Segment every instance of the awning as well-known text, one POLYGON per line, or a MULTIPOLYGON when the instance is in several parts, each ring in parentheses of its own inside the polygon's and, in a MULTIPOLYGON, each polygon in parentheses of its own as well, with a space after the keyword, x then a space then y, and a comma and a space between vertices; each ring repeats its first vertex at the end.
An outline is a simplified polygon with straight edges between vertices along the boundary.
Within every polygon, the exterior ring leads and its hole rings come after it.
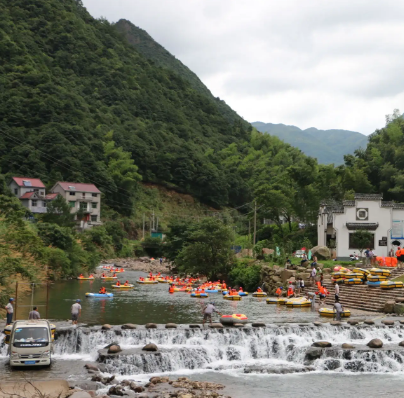
POLYGON ((378 228, 379 224, 377 223, 346 223, 346 226, 348 230, 375 230, 378 228))

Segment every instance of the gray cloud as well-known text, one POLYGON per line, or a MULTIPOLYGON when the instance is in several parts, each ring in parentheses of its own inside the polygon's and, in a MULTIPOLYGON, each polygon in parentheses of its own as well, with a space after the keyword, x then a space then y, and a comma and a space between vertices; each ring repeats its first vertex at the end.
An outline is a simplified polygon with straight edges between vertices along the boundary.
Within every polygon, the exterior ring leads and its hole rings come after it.
POLYGON ((395 108, 403 108, 404 94, 404 77, 402 73, 404 65, 404 2, 393 0, 305 0, 248 0, 115 0, 82 0, 94 18, 103 16, 112 22, 124 17, 142 28, 198 75, 215 95, 223 99, 247 120, 291 124, 301 127, 342 128, 369 134, 384 124, 384 116, 395 108))

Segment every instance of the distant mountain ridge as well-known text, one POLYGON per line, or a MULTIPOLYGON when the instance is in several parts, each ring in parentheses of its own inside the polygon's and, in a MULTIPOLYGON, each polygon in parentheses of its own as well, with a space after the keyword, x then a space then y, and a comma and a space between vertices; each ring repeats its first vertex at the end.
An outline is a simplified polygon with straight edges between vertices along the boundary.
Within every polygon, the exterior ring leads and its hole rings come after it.
POLYGON ((318 162, 324 164, 332 164, 339 165, 344 163, 343 155, 353 154, 355 150, 361 148, 365 149, 368 141, 368 137, 360 133, 352 131, 338 129, 324 130, 320 130, 313 127, 303 130, 295 126, 282 124, 276 124, 259 122, 255 122, 251 125, 261 132, 276 136, 285 142, 290 144, 298 148, 307 155, 312 157, 317 158, 318 162))

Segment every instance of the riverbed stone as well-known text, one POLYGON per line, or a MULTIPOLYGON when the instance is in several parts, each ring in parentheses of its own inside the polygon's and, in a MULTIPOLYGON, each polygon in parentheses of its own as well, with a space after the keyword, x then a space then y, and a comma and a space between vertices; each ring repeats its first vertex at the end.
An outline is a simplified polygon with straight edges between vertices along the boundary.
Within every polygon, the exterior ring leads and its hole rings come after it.
POLYGON ((373 339, 369 341, 367 345, 368 346, 371 348, 382 348, 383 346, 383 342, 379 339, 373 339))
POLYGON ((386 300, 383 309, 384 314, 385 313, 386 313, 390 314, 394 312, 395 300, 386 300))
POLYGON ((167 323, 165 326, 166 329, 175 328, 177 328, 177 324, 173 323, 167 323))
POLYGON ((252 325, 252 327, 264 327, 267 325, 263 322, 253 322, 252 325))
POLYGON ((331 321, 330 324, 332 326, 340 326, 343 324, 339 321, 331 321))
POLYGON ((323 323, 318 321, 314 322, 313 324, 318 327, 323 326, 323 323))
POLYGON ((91 395, 86 391, 77 391, 72 394, 69 398, 91 398, 91 395))
POLYGON ((395 299, 396 303, 404 303, 404 297, 398 297, 396 298, 395 299))
POLYGON ((209 324, 209 328, 216 328, 218 329, 223 328, 223 325, 220 323, 211 323, 213 324, 209 324))
POLYGON ((376 323, 372 320, 366 320, 363 322, 367 325, 373 325, 376 323))
POLYGON ((145 391, 145 388, 142 386, 138 386, 133 389, 133 391, 137 392, 135 393, 140 393, 145 391))
POLYGON ((352 326, 357 325, 358 325, 359 322, 356 320, 348 320, 347 323, 352 326))
POLYGON ((189 327, 190 329, 194 329, 201 328, 201 326, 197 324, 190 324, 189 327))
POLYGON ((241 328, 245 326, 245 325, 240 323, 236 323, 232 325, 234 326, 232 327, 241 328))
POLYGON ((319 359, 322 355, 322 349, 318 347, 311 347, 306 351, 305 355, 305 359, 308 360, 314 360, 319 359))
POLYGON ((312 345, 312 347, 318 347, 323 348, 332 347, 332 344, 330 342, 324 341, 317 341, 319 342, 314 342, 312 345))
POLYGON ((99 371, 99 369, 96 365, 88 363, 83 366, 88 370, 99 371))
POLYGON ((355 347, 355 346, 348 343, 343 343, 341 347, 344 349, 354 349, 355 347))
POLYGON ((316 246, 312 248, 311 251, 312 256, 316 256, 318 260, 327 260, 331 259, 331 253, 329 248, 325 246, 316 246))
POLYGON ((111 330, 112 328, 113 327, 109 324, 104 324, 101 329, 104 330, 111 330))
POLYGON ((157 324, 153 323, 148 323, 144 326, 148 329, 153 328, 157 328, 157 324))
POLYGON ((108 349, 108 353, 111 354, 113 354, 118 353, 122 351, 121 347, 118 345, 111 345, 108 349))
POLYGON ((149 351, 153 352, 158 351, 158 349, 157 345, 153 343, 150 343, 146 345, 141 349, 144 351, 149 351))
POLYGON ((125 391, 123 386, 119 385, 111 386, 108 392, 109 395, 123 396, 125 391))
POLYGON ((127 323, 123 325, 122 324, 121 329, 136 329, 137 327, 137 325, 131 323, 127 323))
POLYGON ((394 325, 395 321, 393 320, 382 320, 381 323, 385 325, 392 326, 390 325, 394 325))

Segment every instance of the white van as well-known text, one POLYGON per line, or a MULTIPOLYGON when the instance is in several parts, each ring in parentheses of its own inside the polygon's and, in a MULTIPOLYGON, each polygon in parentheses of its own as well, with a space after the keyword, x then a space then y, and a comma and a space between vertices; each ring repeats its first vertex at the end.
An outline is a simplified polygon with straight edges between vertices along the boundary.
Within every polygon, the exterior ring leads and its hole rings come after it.
POLYGON ((50 324, 47 320, 19 320, 10 325, 5 328, 6 337, 9 335, 5 342, 9 344, 10 366, 14 367, 19 366, 49 366, 51 363, 51 355, 53 346, 55 326, 50 324))

